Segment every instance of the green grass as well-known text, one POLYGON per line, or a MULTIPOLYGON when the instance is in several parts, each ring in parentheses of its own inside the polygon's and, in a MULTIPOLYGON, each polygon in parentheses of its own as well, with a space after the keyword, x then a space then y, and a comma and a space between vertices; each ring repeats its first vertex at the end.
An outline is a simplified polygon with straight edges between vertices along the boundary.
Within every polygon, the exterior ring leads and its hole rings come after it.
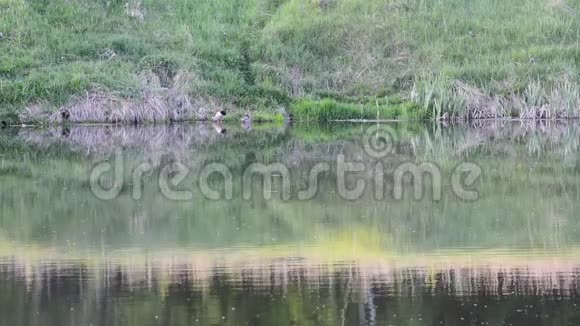
POLYGON ((263 110, 259 110, 252 112, 240 110, 232 112, 228 112, 226 116, 224 117, 224 121, 231 122, 240 122, 244 116, 246 112, 251 113, 251 121, 261 123, 269 123, 282 124, 285 122, 285 118, 282 114, 278 112, 274 112, 270 110, 265 109, 263 110))
MULTIPOLYGON (((545 94, 541 99, 557 109, 565 105, 570 112, 580 110, 574 97, 578 92, 580 57, 580 0, 438 0, 165 0, 109 0, 0 0, 0 31, 5 36, 0 42, 0 111, 14 113, 33 103, 42 104, 45 111, 52 111, 88 91, 99 91, 130 100, 142 98, 151 89, 170 89, 178 76, 188 76, 179 88, 192 98, 216 99, 220 103, 240 110, 275 114, 277 106, 316 107, 333 107, 340 112, 325 113, 324 117, 343 119, 375 117, 374 108, 359 114, 361 101, 366 108, 369 98, 396 97, 413 100, 433 116, 446 112, 466 117, 474 96, 457 91, 459 85, 466 85, 487 97, 516 95, 525 100, 526 90, 537 83, 545 94), (349 104, 310 103, 327 97, 349 104), (149 85, 145 78, 153 74, 158 81, 149 85), (442 90, 434 95, 433 87, 442 90)), ((388 118, 403 116, 404 107, 379 112, 388 118)), ((516 105, 507 109, 516 113, 516 105)))
POLYGON ((309 100, 304 100, 296 102, 292 107, 292 112, 297 121, 317 121, 321 122, 330 121, 353 120, 374 120, 423 119, 428 118, 427 111, 411 102, 407 102, 391 104, 379 104, 378 101, 374 105, 370 104, 344 103, 331 99, 324 99, 319 101, 309 100))

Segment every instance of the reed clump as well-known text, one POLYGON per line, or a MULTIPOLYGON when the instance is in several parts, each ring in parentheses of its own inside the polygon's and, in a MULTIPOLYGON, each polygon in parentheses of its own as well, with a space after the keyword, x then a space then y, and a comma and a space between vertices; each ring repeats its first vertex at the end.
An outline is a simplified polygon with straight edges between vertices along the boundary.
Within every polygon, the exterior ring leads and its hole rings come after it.
POLYGON ((550 86, 539 81, 534 81, 529 84, 520 92, 512 92, 505 94, 495 94, 485 90, 456 80, 452 81, 443 79, 439 76, 425 78, 419 78, 415 84, 411 93, 411 100, 422 105, 425 110, 430 111, 432 119, 458 121, 484 119, 507 118, 530 119, 575 119, 580 117, 580 84, 567 80, 557 81, 550 86))

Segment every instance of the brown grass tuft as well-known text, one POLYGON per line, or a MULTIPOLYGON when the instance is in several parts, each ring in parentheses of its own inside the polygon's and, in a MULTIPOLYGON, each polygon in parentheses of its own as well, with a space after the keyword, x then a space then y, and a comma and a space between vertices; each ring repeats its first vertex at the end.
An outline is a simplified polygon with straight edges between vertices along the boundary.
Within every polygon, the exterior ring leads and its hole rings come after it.
POLYGON ((502 99, 497 96, 485 94, 484 92, 477 88, 463 83, 458 83, 457 90, 458 95, 466 99, 466 103, 468 110, 468 117, 470 120, 481 119, 489 119, 505 117, 506 115, 506 111, 502 103, 502 99))
MULTIPOLYGON (((163 87, 158 75, 152 72, 144 72, 139 77, 141 81, 141 96, 137 98, 123 98, 101 90, 95 90, 88 92, 83 96, 76 97, 70 104, 64 106, 49 116, 49 122, 65 123, 70 122, 75 123, 94 122, 139 124, 146 122, 171 122, 193 120, 208 120, 212 112, 220 106, 216 100, 211 98, 193 98, 189 95, 192 83, 194 86, 200 82, 192 74, 185 72, 179 72, 172 78, 170 87, 163 87)), ((23 111, 22 121, 30 121, 40 118, 40 110, 28 110, 23 111)))

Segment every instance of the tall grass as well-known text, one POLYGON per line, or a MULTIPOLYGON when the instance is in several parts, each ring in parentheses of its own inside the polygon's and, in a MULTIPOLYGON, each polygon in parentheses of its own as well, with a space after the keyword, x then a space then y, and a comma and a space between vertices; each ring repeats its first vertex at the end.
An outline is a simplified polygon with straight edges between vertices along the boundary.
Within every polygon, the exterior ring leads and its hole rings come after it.
MULTIPOLYGON (((70 102, 73 96, 96 90, 106 92, 124 99, 145 98, 152 91, 171 89, 177 75, 188 75, 187 83, 180 83, 180 91, 193 98, 205 98, 243 110, 267 109, 280 105, 288 105, 293 97, 317 98, 329 93, 353 97, 380 96, 398 94, 410 99, 414 85, 418 93, 430 94, 429 87, 450 88, 436 96, 423 98, 420 104, 428 107, 432 115, 470 116, 469 105, 462 105, 463 89, 469 89, 493 99, 510 98, 513 94, 523 99, 527 88, 538 83, 547 94, 561 96, 548 96, 548 104, 559 107, 567 102, 566 111, 577 111, 578 105, 571 100, 578 91, 578 65, 580 61, 580 22, 578 15, 580 0, 557 1, 543 0, 450 0, 444 1, 410 0, 166 0, 97 1, 81 0, 0 0, 0 31, 5 36, 0 42, 0 111, 17 112, 32 104, 41 104, 43 109, 50 111, 70 102), (440 84, 429 86, 420 80, 427 74, 440 84), (158 77, 155 83, 148 83, 151 74, 158 77)), ((501 103, 502 112, 516 105, 501 103)))
POLYGON ((344 103, 331 99, 324 99, 319 101, 308 100, 300 101, 294 104, 292 108, 292 112, 297 119, 301 121, 316 121, 320 122, 333 121, 358 120, 379 120, 402 119, 423 119, 428 118, 427 112, 420 107, 410 102, 398 103, 397 102, 391 103, 387 101, 380 104, 377 100, 374 105, 368 104, 344 103))

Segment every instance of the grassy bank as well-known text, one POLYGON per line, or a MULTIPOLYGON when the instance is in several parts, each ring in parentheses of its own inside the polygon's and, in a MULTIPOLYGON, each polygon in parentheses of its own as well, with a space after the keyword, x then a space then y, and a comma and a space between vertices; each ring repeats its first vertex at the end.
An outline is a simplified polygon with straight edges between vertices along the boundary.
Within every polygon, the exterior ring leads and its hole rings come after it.
POLYGON ((528 118, 570 118, 579 116, 580 0, 454 0, 438 1, 416 0, 169 0, 109 0, 0 0, 0 110, 5 119, 18 120, 139 122, 165 120, 205 119, 216 109, 224 107, 239 116, 248 111, 263 117, 275 117, 280 106, 294 111, 296 117, 309 120, 430 117, 434 118, 469 119, 510 116, 528 118), (393 98, 402 99, 396 103, 386 103, 393 98))

